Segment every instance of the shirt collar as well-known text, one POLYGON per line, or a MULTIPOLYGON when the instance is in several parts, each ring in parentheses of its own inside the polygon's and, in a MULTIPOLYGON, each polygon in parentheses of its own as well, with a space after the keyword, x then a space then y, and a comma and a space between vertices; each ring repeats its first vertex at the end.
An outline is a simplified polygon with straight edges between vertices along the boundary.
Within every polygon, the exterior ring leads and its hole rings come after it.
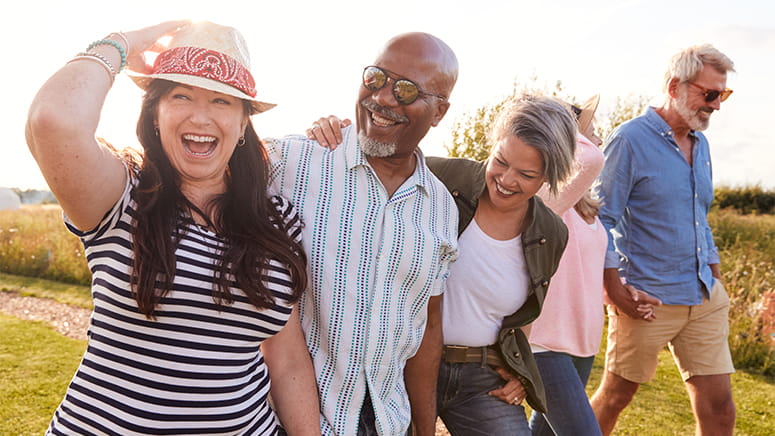
MULTIPOLYGON (((656 130, 660 135, 664 136, 673 137, 673 133, 672 129, 668 123, 657 113, 654 107, 649 106, 646 111, 644 115, 646 120, 650 126, 656 130)), ((689 131, 689 136, 693 138, 697 137, 696 133, 693 129, 689 131)))
MULTIPOLYGON (((343 129, 343 146, 345 146, 346 166, 348 170, 352 170, 357 167, 362 166, 367 167, 373 170, 361 148, 357 136, 355 124, 343 129)), ((418 147, 415 151, 417 164, 414 172, 411 177, 418 188, 427 195, 427 188, 429 181, 430 173, 425 161, 424 155, 418 147)))

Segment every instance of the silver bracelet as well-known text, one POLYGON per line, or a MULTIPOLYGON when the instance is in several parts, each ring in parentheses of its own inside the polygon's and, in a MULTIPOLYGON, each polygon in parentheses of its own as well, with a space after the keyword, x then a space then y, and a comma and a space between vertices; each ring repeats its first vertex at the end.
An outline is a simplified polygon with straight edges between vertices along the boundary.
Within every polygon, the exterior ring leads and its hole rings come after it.
POLYGON ((105 60, 103 56, 96 56, 92 53, 80 53, 68 62, 69 63, 79 60, 89 60, 97 63, 102 66, 109 75, 111 80, 111 84, 114 82, 116 74, 112 66, 109 62, 105 60))
POLYGON ((81 52, 76 55, 79 56, 90 56, 99 59, 106 64, 109 68, 111 75, 114 76, 118 73, 116 70, 108 59, 108 58, 103 55, 99 53, 87 51, 88 52, 81 52))

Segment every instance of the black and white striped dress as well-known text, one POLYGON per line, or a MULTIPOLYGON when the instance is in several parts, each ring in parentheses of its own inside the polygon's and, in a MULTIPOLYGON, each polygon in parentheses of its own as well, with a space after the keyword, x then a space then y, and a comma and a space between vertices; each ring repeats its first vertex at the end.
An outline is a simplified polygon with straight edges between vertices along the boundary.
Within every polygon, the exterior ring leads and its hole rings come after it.
MULTIPOLYGON (((275 297, 275 306, 259 311, 240 290, 232 290, 236 300, 231 305, 217 306, 213 299, 214 262, 223 241, 215 234, 183 220, 178 224, 184 235, 176 253, 176 272, 173 288, 157 307, 157 318, 152 321, 139 312, 128 283, 132 255, 130 225, 135 205, 130 196, 133 182, 129 182, 122 198, 95 230, 85 233, 68 227, 83 240, 89 267, 93 274, 92 289, 94 308, 90 324, 87 350, 62 402, 56 411, 47 434, 65 435, 80 434, 152 435, 195 434, 226 435, 276 435, 278 422, 267 401, 271 381, 259 345, 283 327, 291 314, 289 273, 284 265, 274 261, 265 275, 275 297)), ((296 221, 291 237, 298 240, 301 236, 297 215, 290 202, 275 196, 273 202, 288 222, 296 221)))

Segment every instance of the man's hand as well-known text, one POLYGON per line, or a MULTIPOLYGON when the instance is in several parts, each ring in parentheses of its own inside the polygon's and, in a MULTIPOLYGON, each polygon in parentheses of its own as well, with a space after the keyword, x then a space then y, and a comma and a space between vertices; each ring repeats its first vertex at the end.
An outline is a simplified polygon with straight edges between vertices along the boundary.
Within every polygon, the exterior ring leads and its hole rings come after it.
POLYGON ((721 280, 721 277, 720 266, 717 262, 716 264, 709 264, 709 266, 711 270, 712 276, 716 279, 721 280))
POLYGON ((494 367, 495 371, 507 382, 500 388, 488 392, 488 396, 493 396, 508 404, 520 404, 526 398, 526 390, 520 381, 513 375, 505 369, 500 367, 494 367))
POLYGON ((332 114, 327 117, 322 117, 312 124, 310 128, 306 129, 306 135, 308 139, 316 140, 322 146, 334 150, 342 143, 343 138, 341 132, 342 129, 352 124, 350 119, 340 119, 332 114))
POLYGON ((608 304, 613 304, 622 312, 634 319, 642 319, 646 321, 652 321, 655 319, 653 307, 662 305, 661 300, 651 296, 646 293, 631 286, 623 284, 617 270, 613 268, 606 268, 604 271, 604 285, 608 304))

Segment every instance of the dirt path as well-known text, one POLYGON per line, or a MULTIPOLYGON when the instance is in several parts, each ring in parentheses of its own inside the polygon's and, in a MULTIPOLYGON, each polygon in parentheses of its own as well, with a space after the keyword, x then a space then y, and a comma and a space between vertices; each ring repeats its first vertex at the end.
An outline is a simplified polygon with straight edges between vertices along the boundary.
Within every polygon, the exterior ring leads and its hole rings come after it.
POLYGON ((1 312, 23 319, 49 322, 60 334, 76 339, 85 340, 91 310, 63 304, 50 299, 20 296, 18 293, 2 291, 0 295, 0 312, 1 312))
MULTIPOLYGON (((75 339, 86 340, 86 333, 88 326, 90 310, 59 303, 50 299, 20 296, 17 292, 0 291, 0 312, 28 320, 44 321, 49 323, 61 334, 75 339)), ((446 436, 450 435, 439 419, 436 428, 436 436, 446 436)))

